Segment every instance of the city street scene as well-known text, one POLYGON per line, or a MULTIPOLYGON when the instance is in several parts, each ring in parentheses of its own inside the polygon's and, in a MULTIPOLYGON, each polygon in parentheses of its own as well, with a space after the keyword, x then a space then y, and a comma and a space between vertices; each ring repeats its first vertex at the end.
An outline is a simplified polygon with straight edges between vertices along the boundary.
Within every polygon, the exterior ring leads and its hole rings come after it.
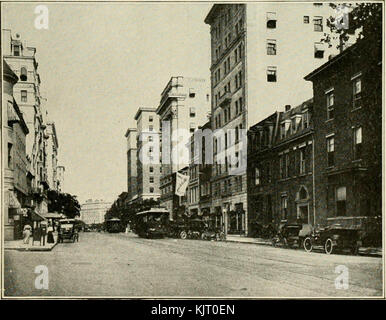
POLYGON ((1 130, 2 140, 2 298, 238 298, 384 298, 382 175, 383 3, 273 2, 234 3, 188 2, 181 3, 95 2, 82 3, 6 2, 1 4, 2 96, 1 130))

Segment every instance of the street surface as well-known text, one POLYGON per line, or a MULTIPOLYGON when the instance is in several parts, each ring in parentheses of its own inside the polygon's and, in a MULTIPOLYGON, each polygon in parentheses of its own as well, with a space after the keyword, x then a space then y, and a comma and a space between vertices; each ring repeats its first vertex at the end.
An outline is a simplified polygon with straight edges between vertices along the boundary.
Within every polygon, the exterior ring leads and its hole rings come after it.
POLYGON ((349 297, 382 296, 382 259, 373 257, 342 255, 328 255, 321 253, 307 253, 302 250, 275 248, 269 246, 240 243, 171 239, 142 239, 133 234, 81 233, 79 242, 59 244, 50 252, 22 252, 11 250, 5 250, 5 296, 108 296, 125 297, 129 296, 196 297, 325 297, 334 296, 349 297), (35 288, 35 279, 38 275, 33 272, 38 265, 47 266, 49 273, 49 286, 48 290, 35 288), (344 265, 349 272, 348 289, 336 289, 335 280, 338 275, 334 269, 339 265, 344 265))

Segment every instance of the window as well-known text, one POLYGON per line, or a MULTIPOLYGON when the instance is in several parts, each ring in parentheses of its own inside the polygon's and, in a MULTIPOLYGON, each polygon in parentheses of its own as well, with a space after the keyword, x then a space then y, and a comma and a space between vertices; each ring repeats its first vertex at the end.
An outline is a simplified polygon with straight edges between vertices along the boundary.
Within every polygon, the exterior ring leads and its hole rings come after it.
POLYGON ((13 147, 12 143, 8 143, 8 168, 11 169, 12 169, 13 165, 13 147))
POLYGON ((303 23, 305 24, 309 24, 309 16, 304 16, 303 19, 303 23))
POLYGON ((149 189, 150 193, 154 193, 154 187, 150 187, 149 189))
POLYGON ((14 46, 14 56, 20 56, 20 46, 14 46))
POLYGON ((20 80, 23 81, 27 81, 27 69, 24 67, 22 67, 20 73, 20 80))
POLYGON ((240 71, 236 74, 235 79, 235 86, 236 90, 239 89, 242 85, 242 71, 240 71))
POLYGON ((153 141, 153 137, 151 136, 149 136, 148 139, 149 142, 152 142, 153 141))
POLYGON ((235 28, 237 36, 240 32, 244 31, 243 30, 243 19, 241 18, 236 24, 235 28))
POLYGON ((287 178, 289 175, 289 170, 290 164, 289 153, 286 153, 285 156, 285 177, 287 178))
POLYGON ((323 59, 324 57, 324 47, 322 43, 315 43, 314 46, 314 58, 323 59))
POLYGON ((309 127, 309 120, 308 111, 305 111, 302 115, 303 130, 304 129, 305 129, 309 127))
POLYGON ((238 99, 239 103, 239 112, 241 113, 243 110, 243 98, 241 97, 238 99))
POLYGON ((152 166, 149 167, 149 172, 152 173, 154 172, 154 167, 152 166))
POLYGON ((328 167, 334 166, 334 148, 335 150, 334 143, 334 137, 331 137, 327 138, 327 145, 328 163, 328 167))
POLYGON ((149 122, 153 122, 153 116, 149 116, 149 122))
POLYGON ((282 220, 287 220, 288 216, 288 198, 286 196, 282 196, 284 197, 281 197, 281 204, 282 216, 282 220))
POLYGON ((277 71, 276 67, 272 66, 269 66, 267 69, 267 81, 270 82, 276 82, 277 80, 277 71))
POLYGON ((295 134, 297 130, 296 122, 296 118, 292 118, 291 121, 291 130, 292 134, 295 134))
POLYGON ((195 117, 196 113, 195 108, 194 107, 190 107, 190 116, 191 118, 195 117))
POLYGON ((362 106, 361 101, 361 79, 362 78, 358 77, 353 80, 353 106, 354 108, 358 108, 362 106))
POLYGON ((339 216, 345 216, 346 214, 346 187, 338 187, 336 190, 336 215, 339 216))
POLYGON ((300 151, 300 174, 305 174, 306 172, 306 157, 305 148, 301 148, 300 151))
POLYGON ((280 135, 281 139, 284 139, 286 136, 285 123, 281 123, 280 128, 280 135))
POLYGON ((333 119, 334 117, 334 91, 332 90, 326 94, 327 106, 327 119, 333 119))
POLYGON ((321 32, 323 31, 323 18, 318 16, 316 17, 314 17, 314 31, 321 32))
POLYGON ((154 178, 155 177, 151 176, 149 178, 149 183, 154 183, 154 178))
POLYGON ((21 90, 21 102, 27 102, 27 91, 25 90, 21 90))
POLYGON ((189 96, 190 98, 194 98, 195 96, 195 89, 194 88, 190 88, 189 91, 189 96))
POLYGON ((268 12, 267 15, 267 28, 271 29, 275 29, 276 27, 276 13, 274 12, 268 12))
POLYGON ((354 159, 356 160, 361 159, 362 155, 362 128, 360 127, 354 129, 354 159))
POLYGON ((149 131, 153 131, 153 126, 151 124, 149 127, 149 131))
POLYGON ((260 170, 259 168, 255 168, 255 184, 256 186, 260 185, 260 170))
POLYGON ((268 39, 267 42, 267 55, 276 55, 276 40, 272 39, 268 39))

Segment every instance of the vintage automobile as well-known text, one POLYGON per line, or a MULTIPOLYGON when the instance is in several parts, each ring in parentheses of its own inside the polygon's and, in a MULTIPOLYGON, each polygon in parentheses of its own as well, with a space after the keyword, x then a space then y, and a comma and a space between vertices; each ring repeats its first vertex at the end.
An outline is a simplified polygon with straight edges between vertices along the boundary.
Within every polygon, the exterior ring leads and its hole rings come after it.
POLYGON ((359 233, 360 230, 352 228, 345 228, 338 224, 336 224, 324 228, 314 229, 311 235, 305 238, 303 244, 304 249, 308 252, 312 252, 316 247, 322 248, 326 254, 331 254, 348 249, 353 254, 357 255, 361 244, 359 233))
POLYGON ((146 238, 163 238, 167 233, 167 221, 169 216, 169 212, 163 208, 151 208, 151 209, 137 213, 136 218, 134 229, 138 236, 146 238))
POLYGON ((73 242, 77 241, 78 243, 79 239, 79 236, 78 231, 77 224, 75 219, 61 219, 60 221, 59 219, 58 232, 58 242, 63 244, 64 240, 69 240, 73 242))
POLYGON ((186 218, 184 219, 178 219, 180 220, 170 222, 169 227, 169 235, 172 237, 176 237, 182 239, 201 239, 203 233, 207 227, 207 224, 202 220, 197 218, 195 219, 190 219, 186 218))
POLYGON ((304 229, 308 229, 308 225, 300 223, 286 223, 280 227, 276 235, 272 240, 272 246, 277 247, 282 246, 286 248, 293 247, 301 247, 303 243, 304 239, 304 229))
POLYGON ((201 239, 204 240, 209 240, 224 241, 225 239, 225 235, 221 228, 210 227, 206 227, 208 228, 205 228, 201 235, 201 239))

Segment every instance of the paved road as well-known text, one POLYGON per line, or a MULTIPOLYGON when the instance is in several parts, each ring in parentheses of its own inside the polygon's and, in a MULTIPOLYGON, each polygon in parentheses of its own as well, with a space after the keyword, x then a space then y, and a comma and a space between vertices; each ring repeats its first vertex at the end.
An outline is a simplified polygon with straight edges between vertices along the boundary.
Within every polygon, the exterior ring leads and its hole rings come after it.
POLYGON ((345 297, 382 296, 382 258, 342 255, 327 255, 320 253, 307 253, 301 250, 276 248, 252 244, 193 240, 167 239, 142 239, 130 234, 80 233, 80 243, 59 244, 50 252, 31 252, 5 251, 5 296, 105 296, 222 297, 295 297, 338 296, 345 297), (38 264, 48 266, 49 276, 49 290, 35 289, 34 282, 37 275, 33 271, 38 264), (339 275, 334 272, 338 265, 347 266, 349 273, 349 286, 347 290, 335 288, 335 278, 339 275))

